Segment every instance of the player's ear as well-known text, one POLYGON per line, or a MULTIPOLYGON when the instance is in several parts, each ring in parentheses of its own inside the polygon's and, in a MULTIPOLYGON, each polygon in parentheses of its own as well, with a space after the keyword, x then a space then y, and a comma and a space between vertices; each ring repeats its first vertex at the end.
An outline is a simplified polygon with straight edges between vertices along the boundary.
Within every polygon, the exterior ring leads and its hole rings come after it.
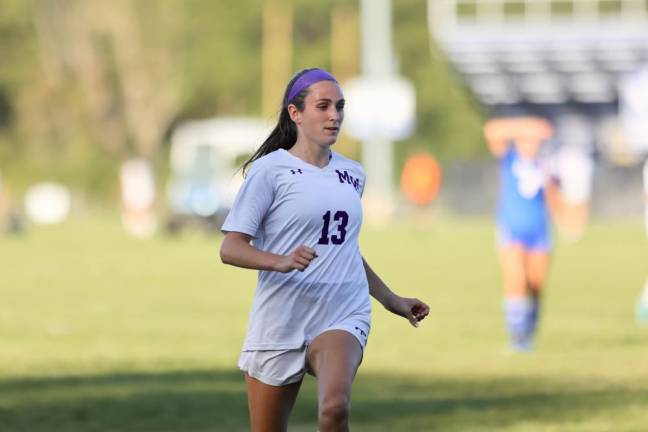
POLYGON ((291 120, 297 124, 301 123, 301 113, 294 104, 289 104, 287 108, 288 112, 290 116, 291 120))

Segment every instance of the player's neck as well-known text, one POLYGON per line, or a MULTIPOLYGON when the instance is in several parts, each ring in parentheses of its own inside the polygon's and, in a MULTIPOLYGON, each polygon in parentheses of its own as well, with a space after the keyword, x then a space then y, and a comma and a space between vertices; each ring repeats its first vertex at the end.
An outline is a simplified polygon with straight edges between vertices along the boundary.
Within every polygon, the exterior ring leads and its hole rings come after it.
POLYGON ((330 146, 321 146, 313 144, 309 144, 303 141, 298 140, 295 144, 289 151, 292 154, 307 163, 322 168, 326 167, 330 160, 330 146))

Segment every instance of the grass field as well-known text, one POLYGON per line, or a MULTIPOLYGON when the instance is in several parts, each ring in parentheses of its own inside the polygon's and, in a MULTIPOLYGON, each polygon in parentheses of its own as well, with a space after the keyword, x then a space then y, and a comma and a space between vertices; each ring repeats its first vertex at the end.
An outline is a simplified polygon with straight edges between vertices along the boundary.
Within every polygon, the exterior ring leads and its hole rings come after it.
MULTIPOLYGON (((425 225, 401 224, 382 229, 365 228, 360 244, 367 259, 396 292, 422 298, 432 306, 431 317, 418 329, 411 328, 405 320, 390 315, 375 303, 372 333, 352 398, 352 430, 356 431, 648 431, 648 328, 634 323, 634 306, 648 272, 648 244, 640 222, 593 222, 584 239, 574 245, 557 242, 537 351, 527 355, 507 354, 500 310, 499 275, 494 253, 492 225, 489 220, 438 218, 425 225)), ((0 238, 0 431, 247 431, 246 395, 242 377, 235 367, 255 286, 255 272, 223 267, 218 259, 219 239, 192 233, 176 239, 134 240, 123 233, 116 218, 94 217, 55 227, 32 228, 24 238, 0 238)), ((316 404, 314 379, 305 380, 291 423, 291 431, 316 431, 316 404)))

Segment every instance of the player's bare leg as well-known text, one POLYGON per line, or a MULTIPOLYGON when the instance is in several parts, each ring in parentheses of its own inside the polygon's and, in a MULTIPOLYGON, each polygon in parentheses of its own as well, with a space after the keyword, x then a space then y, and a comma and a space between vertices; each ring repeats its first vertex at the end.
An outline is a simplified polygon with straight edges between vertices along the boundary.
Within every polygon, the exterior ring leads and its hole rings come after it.
POLYGON ((523 247, 517 244, 512 244, 506 246, 500 247, 498 251, 504 289, 504 294, 506 298, 524 298, 527 294, 527 287, 525 269, 525 255, 523 247))
POLYGON ((319 432, 345 432, 349 430, 349 415, 351 386, 362 357, 362 348, 358 340, 351 334, 342 330, 330 330, 316 337, 308 349, 307 357, 308 365, 318 380, 319 432))
POLYGON ((503 308, 504 316, 509 333, 511 348, 515 351, 528 351, 532 348, 529 336, 529 316, 531 309, 531 303, 528 297, 527 288, 527 276, 525 271, 526 253, 522 245, 516 243, 499 248, 499 254, 504 290, 504 297, 503 308))
POLYGON ((271 386, 245 374, 246 383, 248 392, 248 404, 251 427, 251 432, 284 432, 287 430, 288 418, 294 404, 301 385, 301 381, 283 386, 271 386))
POLYGON ((529 292, 529 294, 532 298, 539 299, 541 295, 542 288, 544 285, 550 262, 550 255, 545 252, 530 252, 526 255, 525 270, 529 292))

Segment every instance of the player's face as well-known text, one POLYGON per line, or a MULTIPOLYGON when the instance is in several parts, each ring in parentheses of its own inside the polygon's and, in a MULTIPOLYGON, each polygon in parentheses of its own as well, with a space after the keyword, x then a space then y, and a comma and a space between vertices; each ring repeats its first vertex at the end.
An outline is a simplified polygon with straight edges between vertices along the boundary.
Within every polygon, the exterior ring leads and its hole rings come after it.
POLYGON ((340 87, 335 83, 331 81, 321 81, 311 86, 304 102, 304 110, 301 112, 295 112, 293 119, 298 126, 299 133, 304 135, 307 140, 322 146, 331 146, 337 139, 344 116, 344 106, 345 102, 340 87))

